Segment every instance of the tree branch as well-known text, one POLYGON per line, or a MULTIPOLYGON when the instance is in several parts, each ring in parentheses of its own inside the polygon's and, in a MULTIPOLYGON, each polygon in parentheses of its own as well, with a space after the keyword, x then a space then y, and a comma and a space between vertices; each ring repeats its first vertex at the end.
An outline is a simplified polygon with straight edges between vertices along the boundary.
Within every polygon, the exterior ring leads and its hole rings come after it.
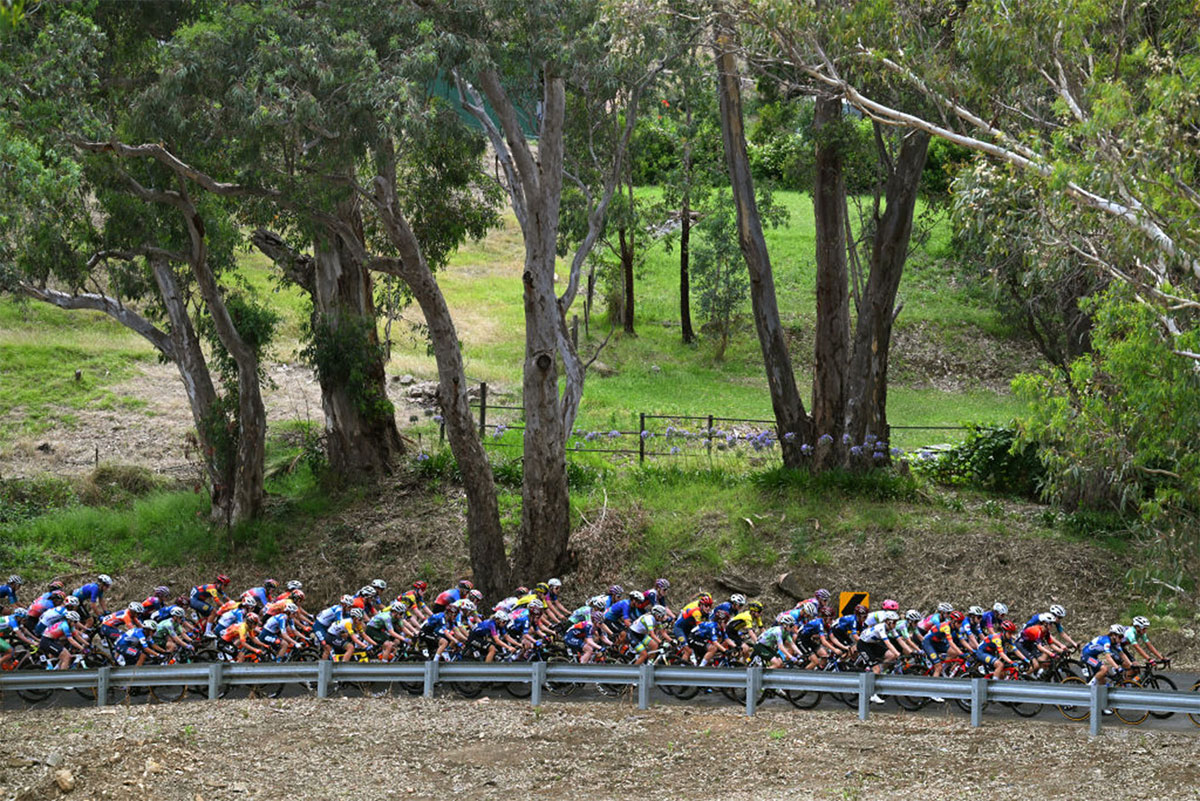
POLYGON ((24 294, 30 297, 66 310, 78 310, 83 309, 103 312, 144 338, 168 359, 174 360, 176 356, 174 344, 169 336, 144 317, 121 303, 118 299, 106 295, 90 293, 73 294, 21 282, 18 287, 24 294))

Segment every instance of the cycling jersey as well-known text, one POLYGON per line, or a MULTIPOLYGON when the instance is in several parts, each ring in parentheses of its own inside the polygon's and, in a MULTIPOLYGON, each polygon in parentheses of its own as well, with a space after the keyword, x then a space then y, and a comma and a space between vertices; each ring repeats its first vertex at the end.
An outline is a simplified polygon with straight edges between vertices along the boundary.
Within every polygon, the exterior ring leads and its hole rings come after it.
POLYGON ((0 635, 15 631, 21 623, 15 615, 9 615, 7 616, 0 616, 0 635))
POLYGON ((535 593, 529 593, 518 598, 514 604, 514 608, 526 607, 534 600, 538 600, 539 596, 535 593))
POLYGON ((356 621, 352 618, 346 618, 329 627, 329 637, 334 641, 334 647, 340 648, 352 640, 352 635, 361 635, 365 633, 365 628, 360 621, 356 621))
POLYGON ((644 614, 633 620, 629 627, 631 634, 646 636, 658 630, 661 626, 657 618, 650 614, 644 614))
MULTIPOLYGON (((1033 625, 1041 623, 1040 617, 1042 613, 1035 613, 1025 624, 1023 628, 1027 628, 1033 625)), ((1063 627, 1060 621, 1057 620, 1052 624, 1055 628, 1056 633, 1063 634, 1063 627)))
POLYGON ((681 621, 685 619, 691 619, 696 624, 702 621, 706 616, 698 601, 692 601, 684 606, 680 613, 679 618, 681 621))
POLYGON ((864 627, 864 623, 860 623, 857 615, 852 613, 838 618, 832 623, 831 629, 832 633, 836 635, 842 640, 848 642, 852 640, 854 635, 859 634, 864 627))
POLYGON ((564 642, 569 646, 575 649, 579 649, 583 647, 588 639, 592 638, 594 629, 593 624, 589 621, 584 621, 576 624, 567 630, 564 636, 564 642))
POLYGON ((800 637, 805 640, 814 640, 819 637, 826 636, 827 632, 823 618, 819 617, 815 617, 802 626, 799 633, 800 637))
POLYGON ((881 622, 864 628, 859 634, 859 641, 866 643, 882 643, 892 636, 887 630, 886 624, 881 622))
POLYGON ((448 607, 455 602, 461 599, 462 593, 459 588, 453 588, 443 592, 437 596, 434 602, 434 606, 439 606, 443 608, 448 607))
POLYGON ((1148 634, 1138 632, 1135 626, 1129 626, 1126 630, 1123 639, 1123 644, 1128 645, 1140 645, 1149 643, 1149 639, 1148 634))
POLYGON ((58 641, 64 640, 72 635, 72 629, 68 620, 63 619, 46 629, 42 635, 43 639, 48 639, 58 641))
POLYGON ((718 611, 723 611, 727 612, 731 618, 741 610, 735 610, 731 602, 726 601, 714 607, 711 614, 714 614, 718 611))
POLYGON ((18 601, 16 587, 6 584, 0 585, 0 606, 11 605, 16 605, 18 601))
POLYGON ((930 658, 934 662, 938 662, 948 652, 952 635, 951 627, 949 621, 936 623, 922 639, 921 645, 922 649, 930 658))
POLYGON ((964 640, 972 636, 977 637, 981 637, 983 633, 980 626, 972 623, 969 617, 965 617, 959 628, 959 636, 964 640))
POLYGON ((82 602, 98 603, 103 598, 104 592, 104 587, 97 583, 93 582, 84 585, 74 591, 72 594, 82 602))
POLYGON ((483 619, 473 626, 468 639, 478 641, 490 641, 498 637, 500 633, 496 621, 492 619, 483 619))
POLYGON ((117 639, 114 647, 116 652, 126 659, 136 659, 142 651, 149 647, 149 642, 146 637, 144 630, 138 627, 125 632, 117 639))
POLYGON ((1033 646, 1037 643, 1047 644, 1051 641, 1048 628, 1042 624, 1034 624, 1023 629, 1020 634, 1020 642, 1033 646))
POLYGON ((516 596, 509 596, 495 605, 492 611, 497 611, 512 612, 516 607, 518 599, 516 596))
POLYGON ((574 624, 590 618, 592 611, 590 607, 585 605, 572 612, 567 619, 568 625, 572 625, 574 624))
POLYGON ((223 631, 244 621, 245 617, 245 611, 239 608, 234 608, 219 617, 214 627, 214 633, 220 637, 223 631))
POLYGON ((649 589, 643 593, 647 606, 652 607, 655 605, 660 605, 667 606, 667 604, 665 593, 661 593, 656 589, 649 589))
POLYGON ((367 622, 366 627, 368 636, 377 641, 390 638, 397 635, 393 624, 391 612, 386 610, 382 610, 367 622))
POLYGON ((35 632, 40 635, 47 629, 60 621, 64 620, 67 609, 66 605, 61 605, 52 608, 43 613, 38 620, 35 632))
POLYGON ((244 643, 250 636, 250 628, 248 623, 244 620, 236 623, 228 627, 219 635, 220 639, 227 643, 244 643))
POLYGON ((694 628, 689 636, 690 641, 700 643, 719 642, 723 641, 726 637, 724 629, 715 621, 705 621, 694 628))
POLYGON ((153 613, 159 609, 164 605, 163 601, 156 594, 148 597, 142 602, 143 614, 148 615, 153 613))
POLYGON ((422 635, 429 637, 434 637, 441 636, 447 629, 453 629, 456 625, 456 615, 451 609, 446 611, 433 614, 424 622, 421 631, 422 635))
POLYGON ((987 633, 981 639, 981 644, 976 650, 975 655, 978 660, 990 667, 994 665, 998 661, 1000 656, 1004 651, 1004 646, 1003 641, 1000 635, 995 633, 987 633))
POLYGON ((604 614, 604 620, 607 625, 614 627, 624 627, 625 621, 637 616, 631 608, 631 604, 628 599, 624 599, 612 605, 608 609, 604 614))
POLYGON ((527 633, 532 627, 532 619, 527 611, 522 611, 513 618, 506 628, 506 633, 515 639, 519 639, 527 633))
POLYGON ((50 597, 50 593, 46 593, 35 600, 28 609, 28 618, 34 621, 38 620, 43 613, 54 607, 54 603, 50 597))
POLYGON ((152 640, 155 645, 165 647, 168 643, 171 637, 179 637, 180 633, 173 621, 168 620, 159 624, 153 633, 152 640))
POLYGON ((791 634, 783 629, 781 626, 776 625, 764 630, 758 639, 758 644, 767 648, 779 650, 781 646, 791 644, 793 640, 791 634))
POLYGON ((227 600, 217 608, 216 613, 218 618, 232 611, 241 607, 245 596, 242 599, 234 600, 233 599, 227 600))
POLYGON ((260 607, 264 607, 272 600, 268 594, 265 587, 260 586, 251 588, 242 594, 241 598, 244 599, 252 597, 257 601, 260 607))
POLYGON ((1096 637, 1084 645, 1081 654, 1085 660, 1095 660, 1104 655, 1114 655, 1120 648, 1119 641, 1114 639, 1111 635, 1106 635, 1096 637))
POLYGON ((757 615, 750 611, 746 610, 732 617, 727 624, 726 629, 731 636, 736 637, 754 628, 761 628, 762 622, 757 615))
POLYGON ((262 632, 272 635, 279 635, 284 633, 287 629, 290 622, 286 614, 281 613, 269 617, 262 627, 262 632))
POLYGON ((988 631, 997 630, 1004 617, 993 610, 989 610, 984 613, 981 619, 980 629, 984 631, 988 631))
POLYGON ((340 604, 335 604, 319 612, 313 624, 327 629, 343 618, 343 611, 340 604))

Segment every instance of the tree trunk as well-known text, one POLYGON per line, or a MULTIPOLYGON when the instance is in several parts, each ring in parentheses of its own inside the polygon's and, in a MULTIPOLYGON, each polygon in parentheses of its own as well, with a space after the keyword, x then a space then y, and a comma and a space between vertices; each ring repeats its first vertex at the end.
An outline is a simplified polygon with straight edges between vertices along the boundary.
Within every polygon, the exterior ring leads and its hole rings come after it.
MULTIPOLYGON (((895 300, 907 256, 921 175, 924 168, 930 136, 922 131, 906 132, 886 186, 886 208, 876 226, 869 275, 858 315, 850 374, 847 429, 856 443, 863 443, 869 435, 881 441, 887 437, 888 428, 886 411, 887 371, 891 333, 895 315, 895 300)), ((876 462, 887 462, 888 456, 884 449, 883 456, 876 462)))
POLYGON ((691 212, 690 202, 693 177, 692 171, 693 165, 692 159, 691 136, 693 121, 691 107, 686 94, 687 81, 684 81, 684 98, 687 130, 689 135, 683 146, 682 162, 683 176, 683 188, 681 200, 680 257, 680 308, 682 341, 686 344, 692 344, 695 340, 690 311, 690 246, 691 212))
POLYGON ((843 441, 848 366, 850 355, 849 291, 846 249, 846 194, 843 172, 842 146, 837 129, 841 116, 841 102, 839 98, 817 97, 813 125, 816 144, 813 202, 816 234, 816 310, 815 359, 812 415, 814 436, 828 444, 816 447, 814 464, 817 469, 828 469, 844 465, 847 456, 843 441))
POLYGON ((173 269, 165 259, 151 258, 151 264, 156 283, 170 323, 169 335, 173 344, 172 361, 176 366, 182 380, 192 413, 202 457, 211 488, 211 517, 214 522, 223 522, 231 517, 231 494, 227 485, 228 477, 222 475, 213 457, 214 447, 208 435, 212 407, 218 396, 199 339, 195 331, 173 269))
MULTIPOLYGON (((378 340, 372 282, 367 266, 361 262, 340 235, 331 235, 328 239, 314 243, 312 295, 313 303, 312 327, 323 326, 336 333, 335 339, 354 350, 353 358, 356 364, 346 380, 337 380, 319 370, 330 468, 338 475, 388 474, 395 458, 404 452, 392 405, 388 402, 383 356, 378 340)), ((362 241, 360 210, 355 202, 339 209, 339 215, 362 241)))
POLYGON ((634 255, 632 232, 623 227, 618 230, 620 257, 623 282, 624 300, 622 312, 624 332, 631 335, 635 334, 634 323, 634 255))
POLYGON ((720 107, 720 115, 725 155, 737 214, 740 247, 749 272, 751 299, 785 466, 796 469, 808 462, 801 446, 811 440, 811 424, 798 391, 779 314, 770 260, 757 207, 744 134, 739 75, 736 68, 731 37, 732 21, 725 13, 719 18, 715 48, 720 107))

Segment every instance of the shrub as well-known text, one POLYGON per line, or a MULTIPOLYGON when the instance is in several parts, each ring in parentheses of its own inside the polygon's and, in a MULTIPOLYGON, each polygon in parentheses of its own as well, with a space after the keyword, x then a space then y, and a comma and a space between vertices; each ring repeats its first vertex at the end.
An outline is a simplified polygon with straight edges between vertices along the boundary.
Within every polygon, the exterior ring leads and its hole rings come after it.
POLYGON ((925 499, 918 482, 913 476, 893 470, 880 469, 863 472, 833 470, 817 473, 778 467, 764 472, 752 474, 750 478, 760 489, 779 492, 800 492, 819 495, 832 494, 883 501, 897 500, 922 503, 925 499))
POLYGON ((913 461, 913 468, 941 484, 973 487, 989 491, 1029 498, 1036 498, 1046 473, 1039 457, 1036 443, 1018 443, 1016 426, 988 426, 972 424, 968 426, 969 432, 964 442, 932 459, 913 461))

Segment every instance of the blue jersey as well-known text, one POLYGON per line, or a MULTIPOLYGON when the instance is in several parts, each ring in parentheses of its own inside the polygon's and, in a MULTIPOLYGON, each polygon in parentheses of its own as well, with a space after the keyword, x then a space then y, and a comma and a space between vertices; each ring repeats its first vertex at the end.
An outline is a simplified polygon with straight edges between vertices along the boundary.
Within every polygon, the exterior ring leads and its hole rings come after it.
POLYGON ((1081 652, 1083 657, 1088 658, 1094 658, 1104 654, 1115 654, 1119 652, 1121 647, 1119 639, 1106 634, 1097 637, 1085 644, 1081 652))
POLYGON ((519 638, 525 635, 531 627, 531 620, 527 612, 522 612, 514 617, 510 622, 506 628, 506 633, 513 638, 519 638))
POLYGON ((499 630, 496 623, 493 619, 488 618, 480 621, 473 627, 470 636, 472 638, 482 640, 489 640, 499 635, 499 630))
POLYGON ((803 625, 800 630, 800 636, 804 638, 816 638, 824 636, 827 634, 823 619, 820 617, 816 617, 803 625))
MULTIPOLYGON (((1036 613, 1019 629, 1022 630, 1034 625, 1050 625, 1041 622, 1040 617, 1042 613, 1036 613)), ((1058 634, 1063 634, 1063 628, 1061 622, 1056 619, 1055 623, 1053 624, 1058 634)))
POLYGON ((343 619, 343 610, 339 603, 327 608, 318 614, 315 619, 315 624, 323 627, 328 628, 343 619))
POLYGON ((665 594, 661 594, 657 589, 651 589, 644 592, 643 595, 648 606, 652 607, 655 605, 662 605, 666 606, 665 594))
POLYGON ((425 622, 422 627, 422 633, 429 635, 434 635, 438 634, 444 630, 452 628, 456 625, 457 616, 452 610, 448 609, 445 611, 431 615, 425 622))
POLYGON ((285 613, 280 613, 270 617, 263 626, 263 631, 272 635, 278 635, 283 633, 286 629, 289 622, 285 613))
POLYGON ((0 635, 14 631, 19 627, 20 621, 16 615, 9 615, 7 616, 0 616, 0 635))
POLYGON ((692 631, 690 636, 693 640, 697 640, 703 642, 720 641, 726 639, 726 632, 716 622, 710 620, 698 624, 692 631))
POLYGON ((5 584, 0 586, 0 605, 15 605, 17 602, 17 592, 16 587, 5 584))
POLYGON ((980 631, 996 630, 999 628, 999 624, 1004 618, 992 610, 987 610, 982 617, 980 627, 980 631))
POLYGON ((728 613, 731 618, 741 610, 735 610, 731 602, 727 601, 715 606, 710 615, 714 614, 718 611, 724 611, 728 613))
POLYGON ((611 605, 604 614, 604 619, 606 623, 613 624, 617 624, 636 616, 631 609, 631 604, 628 599, 624 599, 611 605))
POLYGON ((269 600, 265 587, 253 587, 245 593, 243 597, 248 596, 254 597, 258 602, 261 608, 265 608, 269 601, 269 600))
POLYGON ((176 605, 165 605, 153 614, 153 619, 157 622, 162 622, 171 618, 173 609, 181 609, 183 608, 176 605))
POLYGON ((115 644, 116 650, 127 655, 136 655, 142 650, 148 647, 149 644, 144 631, 139 626, 128 630, 119 636, 115 644))
POLYGON ((104 587, 96 582, 86 584, 75 590, 72 594, 82 602, 88 602, 97 603, 103 598, 104 592, 104 587))
POLYGON ((831 627, 832 631, 839 635, 858 634, 864 626, 858 622, 857 614, 850 614, 838 618, 834 621, 831 627))

